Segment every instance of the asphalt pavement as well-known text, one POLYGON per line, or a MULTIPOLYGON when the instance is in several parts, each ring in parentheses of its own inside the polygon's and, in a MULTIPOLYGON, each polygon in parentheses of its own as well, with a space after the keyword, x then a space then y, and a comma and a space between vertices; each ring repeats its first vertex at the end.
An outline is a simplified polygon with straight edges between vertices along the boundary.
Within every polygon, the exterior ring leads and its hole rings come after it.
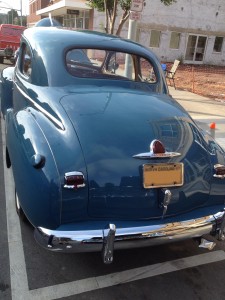
POLYGON ((202 129, 205 130, 211 134, 221 146, 225 149, 225 101, 221 101, 212 99, 186 91, 175 89, 173 87, 169 87, 170 95, 175 99, 188 111, 191 116, 202 129))

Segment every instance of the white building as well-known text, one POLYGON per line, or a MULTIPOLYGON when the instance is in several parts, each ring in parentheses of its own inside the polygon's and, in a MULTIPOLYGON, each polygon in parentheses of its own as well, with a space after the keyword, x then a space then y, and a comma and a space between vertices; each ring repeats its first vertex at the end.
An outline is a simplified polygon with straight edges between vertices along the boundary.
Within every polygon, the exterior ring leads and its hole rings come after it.
MULTIPOLYGON (((155 52, 161 61, 172 61, 178 59, 185 63, 222 65, 225 66, 225 47, 224 43, 225 33, 225 0, 177 0, 177 2, 169 6, 162 4, 160 0, 145 0, 145 5, 143 10, 141 19, 137 23, 137 30, 136 39, 138 42, 151 49, 155 52)), ((96 11, 92 11, 85 0, 29 0, 30 6, 30 27, 36 21, 35 14, 39 19, 48 16, 49 12, 66 27, 93 29, 99 31, 103 31, 105 20, 105 15, 96 11)), ((128 36, 128 27, 129 21, 124 26, 122 33, 123 38, 128 36)))
MULTIPOLYGON (((185 63, 206 64, 225 65, 225 46, 224 42, 225 32, 225 0, 177 0, 177 2, 169 6, 162 4, 160 0, 145 0, 145 5, 140 19, 137 24, 137 41, 155 52, 161 61, 172 61, 179 59, 185 63)), ((104 14, 94 12, 94 30, 100 30, 104 21, 104 14)), ((127 34, 128 23, 126 23, 122 34, 125 38, 127 34)))

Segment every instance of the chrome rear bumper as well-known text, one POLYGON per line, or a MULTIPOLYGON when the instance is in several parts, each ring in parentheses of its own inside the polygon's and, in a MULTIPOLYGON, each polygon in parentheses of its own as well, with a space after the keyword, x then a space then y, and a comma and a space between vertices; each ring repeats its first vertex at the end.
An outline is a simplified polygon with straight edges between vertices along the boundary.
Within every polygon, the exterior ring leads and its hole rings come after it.
POLYGON ((64 231, 50 230, 45 228, 39 227, 35 229, 35 239, 41 246, 49 250, 65 252, 87 252, 102 251, 103 257, 103 261, 106 263, 111 263, 113 259, 113 249, 121 249, 141 247, 156 245, 181 240, 192 238, 197 238, 207 234, 218 235, 218 239, 224 239, 224 233, 225 221, 224 212, 220 212, 216 214, 186 221, 139 227, 118 228, 113 224, 109 224, 107 229, 76 231, 64 231))

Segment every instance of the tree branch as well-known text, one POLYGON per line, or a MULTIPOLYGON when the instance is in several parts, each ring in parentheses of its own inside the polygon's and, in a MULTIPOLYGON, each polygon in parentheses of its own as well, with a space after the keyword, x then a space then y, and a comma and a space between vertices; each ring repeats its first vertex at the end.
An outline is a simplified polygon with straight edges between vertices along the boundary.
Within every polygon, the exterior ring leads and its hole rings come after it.
POLYGON ((118 0, 114 0, 113 10, 112 15, 110 27, 110 33, 113 34, 115 22, 116 17, 117 13, 117 10, 118 0))
POLYGON ((105 32, 108 33, 109 29, 108 31, 109 27, 109 23, 108 21, 109 17, 108 19, 108 13, 107 0, 104 0, 104 4, 105 14, 105 32))
POLYGON ((122 28, 124 24, 128 19, 130 15, 130 11, 128 10, 124 11, 124 12, 120 20, 118 28, 116 32, 116 35, 119 36, 120 36, 122 28))

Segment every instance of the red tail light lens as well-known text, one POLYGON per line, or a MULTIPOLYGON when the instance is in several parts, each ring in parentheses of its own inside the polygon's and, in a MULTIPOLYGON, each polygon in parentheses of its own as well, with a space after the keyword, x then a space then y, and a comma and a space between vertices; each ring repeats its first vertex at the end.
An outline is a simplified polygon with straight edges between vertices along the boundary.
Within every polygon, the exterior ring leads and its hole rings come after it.
POLYGON ((73 171, 75 172, 71 172, 65 173, 64 182, 64 188, 73 189, 77 189, 85 186, 85 183, 84 176, 81 172, 73 171))
POLYGON ((150 147, 150 151, 156 154, 163 153, 165 153, 165 148, 162 142, 158 140, 153 140, 151 143, 150 147))
POLYGON ((217 165, 214 165, 215 172, 214 177, 221 178, 222 180, 225 176, 225 166, 220 164, 215 164, 217 165))

